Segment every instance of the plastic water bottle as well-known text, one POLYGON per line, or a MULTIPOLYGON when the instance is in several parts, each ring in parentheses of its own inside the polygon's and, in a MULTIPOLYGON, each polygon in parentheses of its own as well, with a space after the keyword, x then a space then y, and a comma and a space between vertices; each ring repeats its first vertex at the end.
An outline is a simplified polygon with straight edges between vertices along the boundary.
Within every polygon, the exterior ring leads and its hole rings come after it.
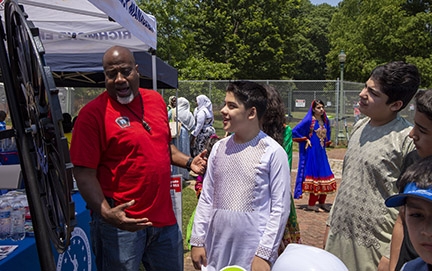
POLYGON ((4 198, 0 198, 0 240, 4 240, 8 238, 10 233, 11 223, 11 207, 9 202, 7 198, 3 197, 4 198))
POLYGON ((13 241, 17 241, 22 240, 25 238, 25 209, 20 199, 16 199, 18 200, 13 201, 11 205, 12 212, 11 213, 11 221, 10 236, 13 241))

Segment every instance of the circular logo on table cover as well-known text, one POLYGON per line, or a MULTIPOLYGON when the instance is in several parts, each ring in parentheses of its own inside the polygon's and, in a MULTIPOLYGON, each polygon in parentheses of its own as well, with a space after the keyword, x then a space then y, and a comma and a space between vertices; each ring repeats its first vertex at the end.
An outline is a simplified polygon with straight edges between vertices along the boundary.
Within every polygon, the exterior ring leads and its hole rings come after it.
POLYGON ((75 271, 80 270, 91 270, 92 264, 92 259, 89 241, 84 230, 79 227, 75 227, 72 234, 69 246, 65 252, 59 255, 57 263, 57 271, 64 271, 71 270, 75 271))

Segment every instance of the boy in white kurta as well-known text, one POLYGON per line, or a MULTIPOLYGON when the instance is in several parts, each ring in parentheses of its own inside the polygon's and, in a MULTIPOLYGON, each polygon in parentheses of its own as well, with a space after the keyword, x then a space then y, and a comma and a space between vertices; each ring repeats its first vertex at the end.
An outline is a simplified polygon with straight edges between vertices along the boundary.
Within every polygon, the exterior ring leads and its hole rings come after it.
POLYGON ((209 158, 207 171, 204 179, 202 193, 197 207, 191 239, 192 251, 191 256, 196 269, 200 269, 202 264, 210 271, 217 270, 230 265, 238 265, 248 270, 269 270, 276 259, 279 246, 290 209, 290 175, 286 152, 279 144, 260 130, 259 120, 263 116, 266 106, 266 91, 261 85, 251 82, 244 81, 230 83, 227 89, 225 104, 221 111, 223 116, 224 130, 234 134, 215 143, 209 158))

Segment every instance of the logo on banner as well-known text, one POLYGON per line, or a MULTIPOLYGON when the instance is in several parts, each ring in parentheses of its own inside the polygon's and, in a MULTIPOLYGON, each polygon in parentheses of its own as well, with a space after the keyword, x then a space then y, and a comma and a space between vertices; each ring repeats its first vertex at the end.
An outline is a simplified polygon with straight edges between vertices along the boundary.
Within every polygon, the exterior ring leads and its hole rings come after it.
POLYGON ((154 34, 155 30, 152 26, 146 19, 146 14, 138 7, 134 1, 131 2, 127 0, 122 0, 120 1, 123 6, 129 13, 133 18, 139 22, 150 31, 154 34), (128 5, 129 3, 129 7, 128 5))
POLYGON ((4 9, 5 0, 0 0, 0 10, 3 11, 4 9))
POLYGON ((72 233, 70 241, 70 245, 64 253, 60 254, 57 263, 56 271, 73 270, 78 270, 87 271, 91 270, 92 266, 92 258, 89 241, 86 234, 84 230, 79 227, 75 227, 72 233))

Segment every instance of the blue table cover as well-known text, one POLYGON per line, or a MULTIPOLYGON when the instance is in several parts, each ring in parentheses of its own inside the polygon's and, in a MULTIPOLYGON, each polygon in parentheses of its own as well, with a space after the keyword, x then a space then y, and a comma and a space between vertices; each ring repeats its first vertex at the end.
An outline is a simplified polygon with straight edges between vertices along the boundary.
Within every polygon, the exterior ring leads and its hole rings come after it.
MULTIPOLYGON (((86 203, 78 192, 72 195, 75 206, 77 224, 72 234, 70 245, 64 253, 59 255, 53 247, 53 251, 56 265, 58 271, 79 270, 96 270, 94 256, 91 250, 90 235, 90 229, 89 224, 91 219, 89 211, 86 207, 86 203)), ((36 243, 34 237, 27 237, 20 241, 13 241, 9 239, 0 241, 0 245, 19 245, 16 249, 4 259, 0 261, 0 270, 2 271, 41 270, 38 255, 36 243)))

